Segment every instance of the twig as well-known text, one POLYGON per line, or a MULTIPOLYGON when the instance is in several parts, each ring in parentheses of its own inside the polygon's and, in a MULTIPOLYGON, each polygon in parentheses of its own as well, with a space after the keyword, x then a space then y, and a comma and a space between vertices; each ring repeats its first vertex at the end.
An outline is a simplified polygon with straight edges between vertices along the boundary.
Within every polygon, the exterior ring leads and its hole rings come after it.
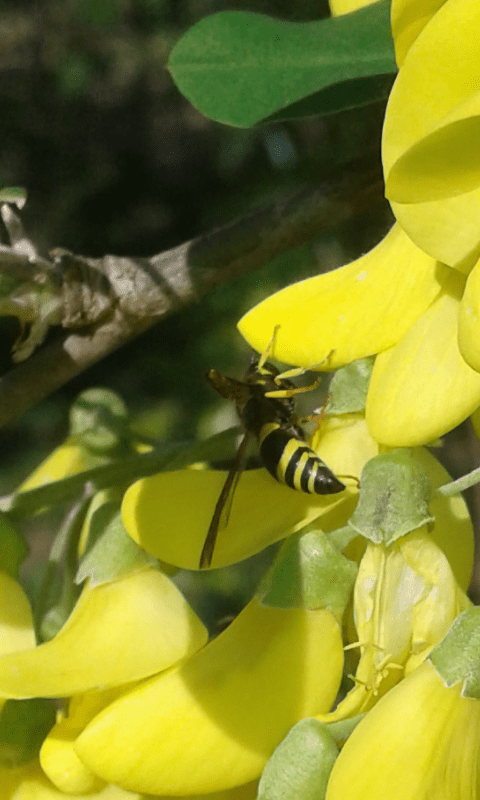
MULTIPOLYGON (((305 187, 293 196, 281 199, 218 229, 150 258, 130 258, 107 255, 100 259, 85 258, 63 250, 52 251, 53 265, 62 284, 63 327, 79 327, 43 347, 0 379, 0 426, 12 421, 79 373, 167 316, 193 301, 197 301, 209 291, 265 264, 275 256, 338 225, 360 211, 383 202, 383 185, 379 171, 358 167, 319 185, 305 187), (77 274, 79 269, 89 273, 89 279, 77 274)), ((26 271, 29 265, 22 262, 22 266, 26 271)))

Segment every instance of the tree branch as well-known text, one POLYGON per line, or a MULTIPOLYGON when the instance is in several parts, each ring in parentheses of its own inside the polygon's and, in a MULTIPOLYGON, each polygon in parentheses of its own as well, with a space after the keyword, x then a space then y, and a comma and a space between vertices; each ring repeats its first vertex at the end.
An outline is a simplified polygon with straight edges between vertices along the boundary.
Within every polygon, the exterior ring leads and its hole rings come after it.
MULTIPOLYGON (((77 327, 43 347, 0 379, 0 426, 14 419, 85 369, 175 311, 200 298, 211 290, 263 265, 277 255, 334 227, 361 211, 383 201, 383 185, 380 172, 358 169, 319 185, 305 187, 292 196, 278 200, 222 227, 148 259, 119 257, 108 255, 100 259, 85 258, 63 250, 52 251, 53 262, 47 274, 55 274, 61 283, 62 317, 58 322, 67 328, 77 327)), ((22 277, 28 270, 29 262, 26 258, 22 263, 22 277)), ((34 259, 30 265, 34 276, 34 259)))

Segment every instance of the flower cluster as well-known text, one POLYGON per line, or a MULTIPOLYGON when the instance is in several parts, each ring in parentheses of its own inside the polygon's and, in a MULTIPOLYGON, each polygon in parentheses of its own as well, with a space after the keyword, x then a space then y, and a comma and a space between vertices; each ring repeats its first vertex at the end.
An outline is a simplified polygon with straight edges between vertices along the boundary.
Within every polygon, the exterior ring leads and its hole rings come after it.
MULTIPOLYGON (((68 618, 49 640, 37 645, 30 606, 11 569, 0 572, 0 696, 4 713, 35 697, 64 699, 34 758, 9 764, 0 734, 1 779, 10 800, 73 798, 120 800, 179 797, 218 800, 321 800, 473 800, 479 796, 480 714, 480 615, 466 595, 473 564, 473 528, 463 499, 438 490, 451 478, 425 446, 480 408, 480 248, 477 107, 480 84, 480 5, 472 0, 392 0, 392 26, 399 71, 388 105, 383 140, 386 191, 398 222, 377 247, 351 264, 283 289, 247 313, 239 323, 240 332, 259 353, 270 345, 276 359, 299 366, 335 369, 354 397, 371 356, 376 356, 364 405, 353 400, 340 410, 333 390, 331 411, 322 417, 309 445, 348 486, 332 496, 293 491, 262 469, 247 470, 239 478, 227 525, 220 528, 211 566, 224 568, 284 539, 255 595, 227 628, 212 639, 168 572, 197 569, 202 546, 226 474, 219 470, 188 468, 165 471, 130 485, 120 502, 115 491, 96 495, 85 518, 76 551, 84 556, 76 579, 84 586, 68 618)), ((98 455, 99 439, 88 440, 89 458, 72 438, 21 489, 25 491, 109 459, 120 440, 102 432, 102 456, 98 455)), ((330 0, 335 15, 366 5, 360 0, 330 0)))

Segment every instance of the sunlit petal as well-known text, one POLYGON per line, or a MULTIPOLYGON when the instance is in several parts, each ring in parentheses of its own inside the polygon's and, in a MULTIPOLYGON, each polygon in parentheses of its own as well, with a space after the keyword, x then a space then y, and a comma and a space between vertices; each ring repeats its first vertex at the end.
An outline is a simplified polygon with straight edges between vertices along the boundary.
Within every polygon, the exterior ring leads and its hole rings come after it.
POLYGON ((74 610, 61 630, 52 640, 35 648, 5 655, 0 658, 0 696, 14 698, 58 696, 67 696, 93 688, 113 686, 153 674, 172 665, 205 643, 207 636, 205 628, 171 580, 154 568, 146 568, 93 588, 86 586, 74 610))
POLYGON ((480 404, 480 374, 470 368, 463 359, 459 351, 457 337, 459 308, 463 285, 462 275, 451 272, 458 277, 450 282, 450 293, 445 292, 417 322, 396 346, 378 356, 373 370, 366 408, 366 418, 372 436, 379 441, 390 446, 413 446, 433 440, 455 427, 474 411, 480 404))
POLYGON ((327 710, 335 698, 343 662, 340 627, 329 611, 267 608, 254 599, 224 632, 182 665, 145 682, 108 707, 91 722, 77 740, 76 749, 80 757, 96 773, 125 787, 140 788, 144 791, 178 795, 217 791, 238 785, 259 776, 268 758, 292 725, 301 718, 327 710), (134 743, 133 747, 125 748, 126 739, 134 743))
POLYGON ((400 339, 440 292, 440 281, 444 278, 446 269, 416 247, 397 224, 373 250, 350 264, 333 271, 292 285, 269 297, 246 314, 238 324, 239 330, 253 348, 262 353, 271 339, 275 326, 279 326, 276 335, 273 355, 284 363, 329 370, 359 358, 385 350, 400 339))
POLYGON ((446 0, 392 0, 391 13, 391 21, 392 31, 394 38, 397 63, 400 67, 408 50, 430 19, 438 10, 442 6, 446 0))
POLYGON ((389 692, 363 719, 350 736, 334 766, 328 786, 326 800, 420 800, 475 800, 476 796, 480 726, 480 704, 477 700, 460 696, 461 684, 447 688, 431 663, 427 661, 389 692))
POLYGON ((471 258, 480 244, 478 221, 480 210, 479 168, 480 158, 480 138, 477 134, 480 84, 480 40, 477 34, 480 23, 480 6, 476 0, 460 0, 445 3, 430 20, 408 52, 390 96, 383 133, 383 159, 386 178, 386 192, 398 220, 417 245, 441 261, 453 266, 471 258), (440 161, 435 159, 435 151, 437 156, 449 154, 440 161), (403 181, 401 172, 405 166, 407 170, 403 181))
MULTIPOLYGON (((166 562, 187 569, 198 569, 200 554, 227 472, 215 470, 184 470, 175 472, 167 472, 136 482, 126 493, 122 508, 123 522, 130 536, 146 550, 166 562)), ((274 480, 265 469, 244 471, 238 483, 227 527, 219 532, 212 563, 212 567, 221 567, 244 559, 305 526, 314 519, 322 516, 322 528, 336 525, 339 520, 348 518, 348 509, 352 510, 353 497, 349 490, 337 495, 313 495, 294 490, 274 480)))

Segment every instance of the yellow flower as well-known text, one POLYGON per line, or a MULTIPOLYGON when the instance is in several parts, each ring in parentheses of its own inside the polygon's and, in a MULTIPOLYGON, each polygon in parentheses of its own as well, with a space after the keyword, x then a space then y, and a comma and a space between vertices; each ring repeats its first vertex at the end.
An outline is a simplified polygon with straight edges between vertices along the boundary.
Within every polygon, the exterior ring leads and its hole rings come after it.
POLYGON ((0 698, 52 697, 67 696, 98 687, 111 687, 151 675, 174 664, 203 645, 207 638, 206 630, 170 579, 150 566, 126 574, 110 582, 92 586, 87 582, 74 610, 63 627, 53 639, 36 647, 8 653, 0 657, 0 698))
POLYGON ((432 648, 445 636, 453 621, 461 611, 471 606, 470 601, 458 586, 447 559, 424 529, 420 529, 401 538, 389 545, 369 543, 360 564, 354 592, 354 612, 356 632, 360 646, 361 655, 355 678, 355 686, 331 714, 319 717, 322 721, 331 722, 363 713, 374 705, 378 699, 420 664, 428 655, 432 648))
POLYGON ((181 665, 144 682, 117 700, 93 719, 76 741, 75 750, 87 767, 104 779, 134 790, 170 795, 187 795, 221 791, 243 784, 259 776, 268 758, 292 725, 303 717, 328 710, 337 692, 343 661, 340 625, 331 612, 320 608, 316 610, 267 608, 255 597, 225 631, 181 665))
POLYGON ((359 724, 345 744, 333 768, 327 790, 326 800, 431 800, 473 800, 477 799, 480 746, 480 707, 478 687, 479 608, 463 612, 454 623, 450 631, 425 662, 381 699, 359 724))
MULTIPOLYGON (((329 273, 294 284, 268 298, 250 311, 240 321, 238 327, 251 346, 260 351, 266 346, 276 325, 280 325, 275 343, 274 356, 282 361, 307 367, 323 364, 321 369, 333 369, 367 355, 379 353, 374 366, 366 407, 367 424, 374 439, 389 446, 415 446, 435 439, 461 422, 480 405, 480 375, 465 362, 458 345, 459 317, 466 278, 456 270, 451 269, 420 251, 397 224, 377 247, 351 264, 329 273)), ((464 297, 470 296, 468 286, 464 297)))
POLYGON ((274 355, 284 362, 303 366, 329 370, 366 355, 377 354, 366 410, 369 428, 376 441, 392 446, 412 446, 433 440, 464 420, 480 405, 480 230, 480 114, 480 5, 474 0, 442 3, 438 0, 393 0, 392 26, 401 67, 388 103, 383 136, 383 160, 387 194, 399 223, 375 249, 356 261, 333 272, 290 286, 257 306, 238 323, 241 332, 253 347, 261 352, 279 325, 274 355))
MULTIPOLYGON (((477 260, 480 241, 478 218, 480 207, 479 133, 480 45, 480 5, 474 0, 459 0, 455 2, 395 2, 391 13, 394 20, 410 16, 410 33, 401 48, 406 52, 388 104, 383 137, 383 159, 386 182, 386 192, 398 221, 416 245, 435 258, 468 273, 477 260), (428 22, 415 37, 413 30, 427 18, 428 22)), ((406 27, 394 25, 394 34, 404 32, 406 27)))

